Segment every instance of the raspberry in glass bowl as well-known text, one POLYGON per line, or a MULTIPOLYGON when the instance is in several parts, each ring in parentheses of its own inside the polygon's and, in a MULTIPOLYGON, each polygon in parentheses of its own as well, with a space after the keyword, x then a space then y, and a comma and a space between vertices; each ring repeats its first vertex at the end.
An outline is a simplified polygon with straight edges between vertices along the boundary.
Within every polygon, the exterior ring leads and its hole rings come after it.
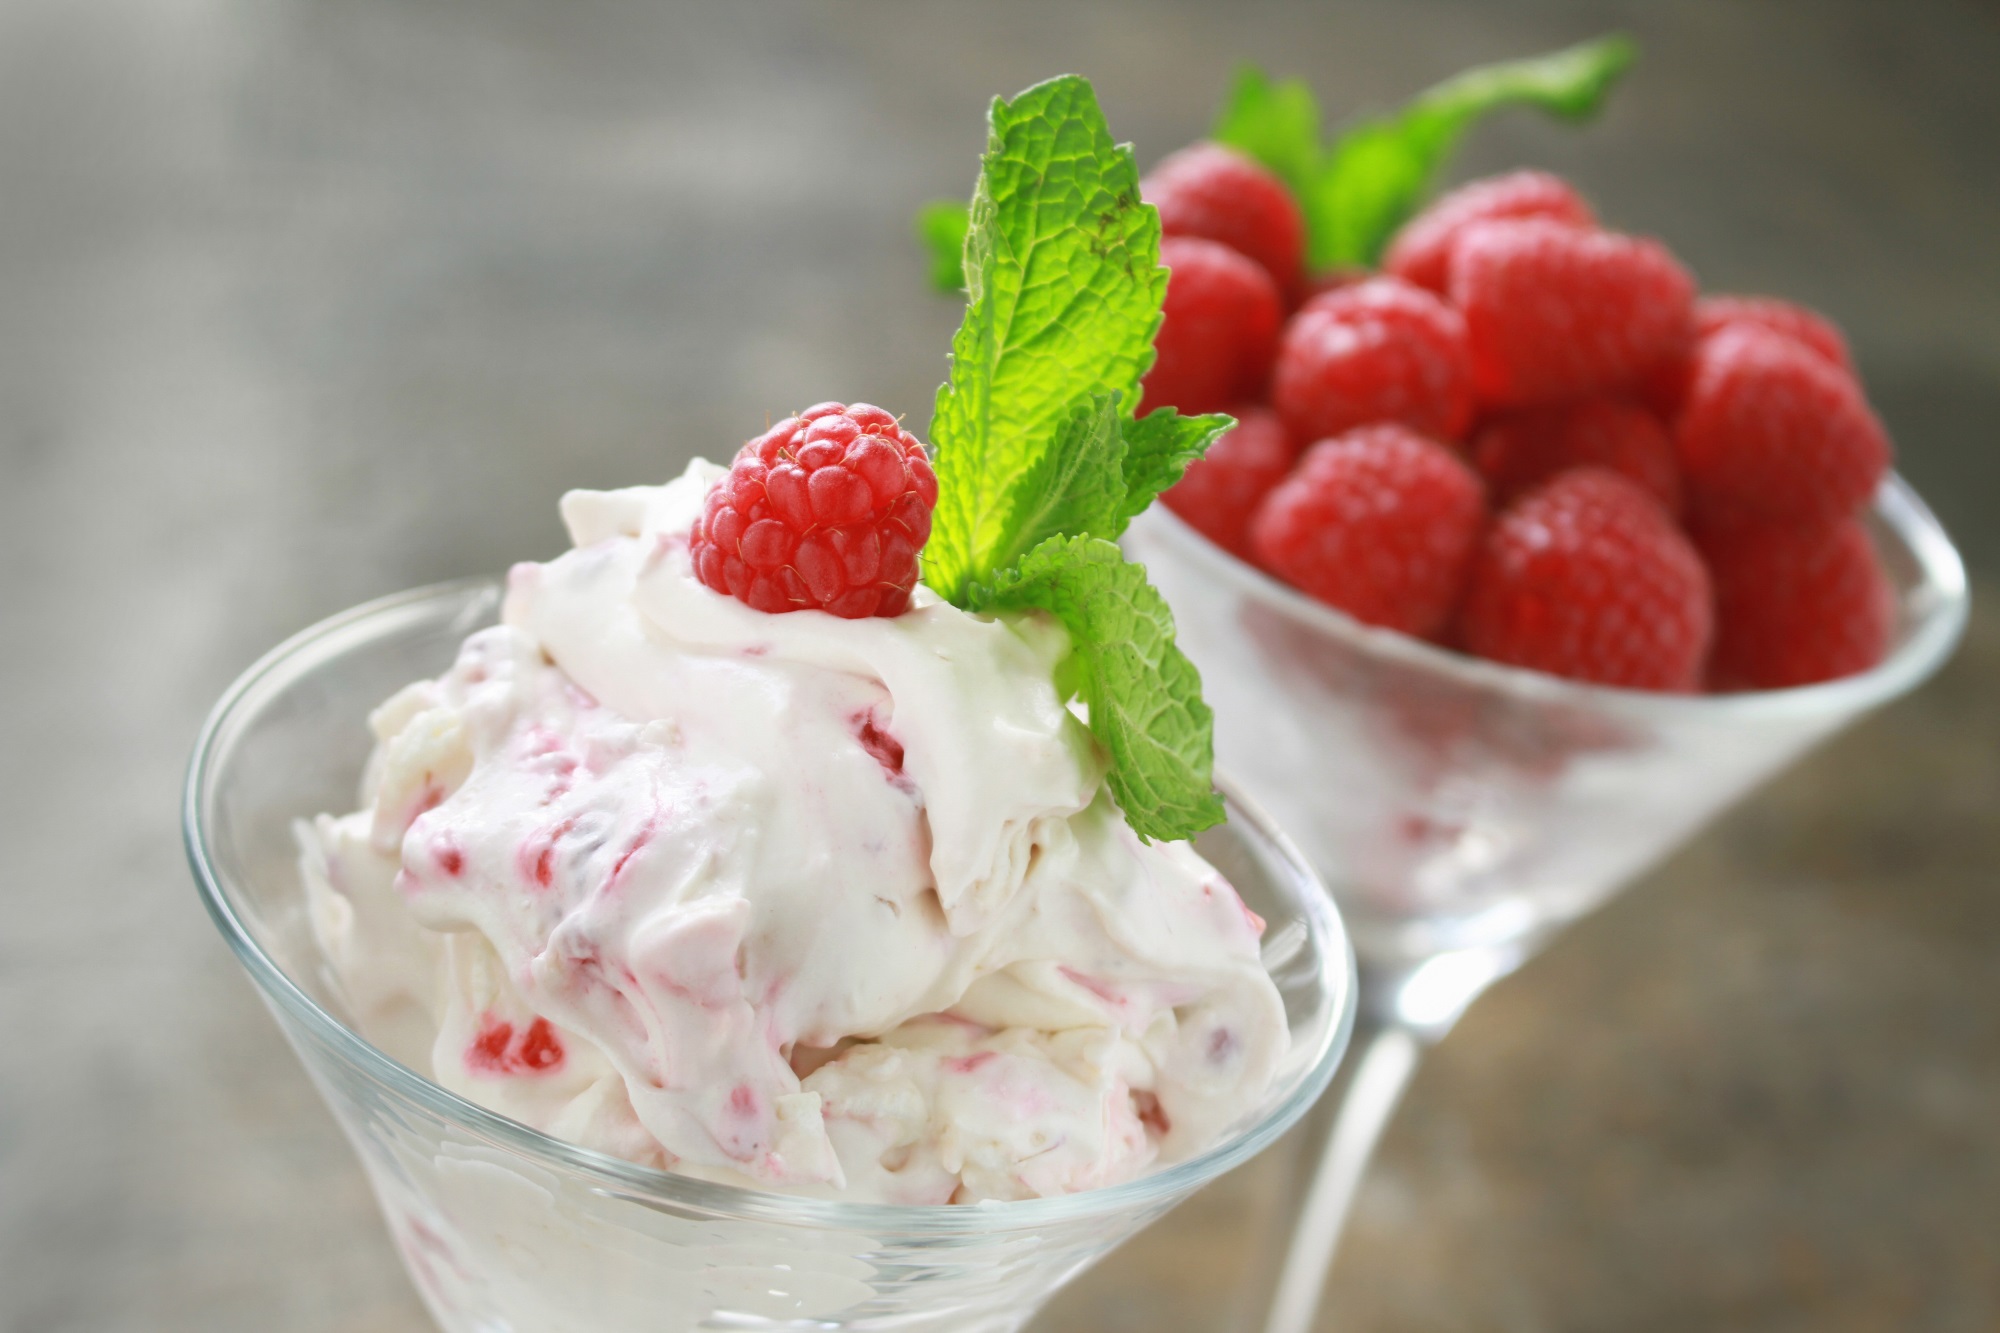
POLYGON ((1815 312, 1779 299, 1698 295, 1693 278, 1659 242, 1609 231, 1573 186, 1528 171, 1462 186, 1413 219, 1386 248, 1385 275, 1306 275, 1307 299, 1282 331, 1266 395, 1239 400, 1240 432, 1134 525, 1125 542, 1166 595, 1217 713, 1217 755, 1291 830, 1337 893, 1364 959, 1396 969, 1462 950, 1486 956, 1489 977, 1665 855, 1709 818, 1841 725, 1921 681, 1949 654, 1966 616, 1964 569, 1923 502, 1889 471, 1892 452, 1836 326, 1815 312), (1274 414, 1286 430, 1283 449, 1250 447, 1274 414))

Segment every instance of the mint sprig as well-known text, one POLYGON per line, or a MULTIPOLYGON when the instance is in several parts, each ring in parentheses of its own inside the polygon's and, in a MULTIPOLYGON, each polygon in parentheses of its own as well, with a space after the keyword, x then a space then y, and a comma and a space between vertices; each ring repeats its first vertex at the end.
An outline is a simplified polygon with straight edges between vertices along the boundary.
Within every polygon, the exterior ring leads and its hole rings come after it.
POLYGON ((1255 68, 1240 69, 1211 134, 1266 166, 1292 187, 1307 220, 1307 264, 1316 270, 1376 263, 1392 234, 1422 205, 1463 134, 1485 115, 1508 106, 1531 106, 1572 122, 1595 116, 1612 86, 1637 57, 1636 45, 1623 35, 1611 35, 1542 56, 1475 67, 1425 91, 1396 112, 1355 122, 1327 149, 1319 142, 1319 114, 1310 89, 1299 80, 1273 84, 1255 68))
POLYGON ((1128 523, 1232 422, 1223 415, 1183 417, 1167 408, 1135 420, 1140 378, 1150 364, 1165 291, 1157 213, 1141 201, 1131 149, 1114 142, 1088 81, 1067 75, 992 104, 989 138, 961 249, 968 302, 931 426, 939 483, 932 533, 923 555, 925 583, 954 604, 979 613, 1045 611, 1065 624, 1072 648, 1061 675, 1086 701, 1091 729, 1111 761, 1106 780, 1134 830, 1146 838, 1182 839, 1223 817, 1212 786, 1212 724, 1193 665, 1176 648, 1167 605, 1114 544, 1128 523))
MULTIPOLYGON (((1291 188, 1307 220, 1307 262, 1312 270, 1375 265, 1392 234, 1425 202, 1461 137, 1485 115, 1508 106, 1533 106, 1570 122, 1592 118, 1638 52, 1630 38, 1614 34, 1541 56, 1476 67, 1431 88, 1394 113, 1357 120, 1329 146, 1321 140, 1322 115, 1310 87, 1300 80, 1274 82, 1252 65, 1238 69, 1210 136, 1263 164, 1291 188)), ((968 212, 963 204, 943 200, 923 206, 917 228, 932 258, 932 281, 940 291, 956 292, 965 286, 961 260, 968 212)))

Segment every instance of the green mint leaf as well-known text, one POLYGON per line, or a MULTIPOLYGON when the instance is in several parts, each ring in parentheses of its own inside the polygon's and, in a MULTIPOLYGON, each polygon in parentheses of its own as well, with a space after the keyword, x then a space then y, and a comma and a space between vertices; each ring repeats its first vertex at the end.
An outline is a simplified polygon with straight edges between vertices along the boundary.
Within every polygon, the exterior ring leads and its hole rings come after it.
POLYGON ((1611 87, 1636 58, 1636 46, 1623 35, 1612 35, 1543 56, 1473 68, 1426 91, 1394 115, 1362 122, 1342 136, 1300 199, 1308 220, 1308 263, 1319 269, 1376 263, 1390 236, 1419 208, 1464 132, 1488 113, 1507 106, 1532 106, 1567 120, 1583 120, 1597 111, 1611 87))
POLYGON ((1225 813, 1212 785, 1212 715, 1201 696, 1199 673, 1175 645, 1172 614, 1140 566, 1126 561, 1116 545, 1098 536, 1059 536, 1044 541, 989 585, 977 589, 977 609, 995 611, 1043 610, 1057 617, 1070 633, 1073 666, 1089 713, 1089 728, 1111 757, 1107 781, 1130 826, 1144 839, 1178 840, 1222 821, 1225 813))
POLYGON ((1637 58, 1637 45, 1624 34, 1612 34, 1545 55, 1472 68, 1421 94, 1410 106, 1411 115, 1439 117, 1464 123, 1503 105, 1530 105, 1569 121, 1584 121, 1597 114, 1608 91, 1637 58))
POLYGON ((1032 87, 1010 102, 996 99, 964 251, 968 306, 952 348, 950 380, 940 389, 931 428, 941 489, 924 558, 924 581, 948 600, 963 607, 975 582, 988 581, 1028 544, 1019 524, 1043 506, 1018 501, 1015 491, 1060 443, 1078 438, 1064 432, 1080 405, 1100 394, 1135 403, 1139 378, 1151 362, 1167 275, 1158 263, 1158 216, 1141 198, 1130 146, 1115 145, 1088 80, 1066 75, 1032 87))
MULTIPOLYGON (((1127 563, 1114 542, 1131 518, 1231 424, 1227 416, 1182 417, 1169 409, 1132 420, 1166 290, 1157 213, 1141 201, 1130 148, 1115 144, 1087 81, 1066 76, 992 105, 989 140, 961 248, 968 304, 931 426, 940 488, 924 558, 924 581, 951 602, 974 612, 1045 612, 1065 624, 1072 644, 1057 681, 1086 700, 1092 731, 1111 760, 1106 782, 1133 829, 1145 838, 1179 839, 1220 821, 1224 812, 1212 786, 1212 716, 1201 698, 1199 674, 1174 645, 1172 616, 1140 566, 1127 563)), ((940 206, 924 225, 947 237, 948 213, 940 206)))
POLYGON ((1442 164, 1443 152, 1438 145, 1419 145, 1403 132, 1399 120, 1388 119, 1357 125, 1343 135, 1328 165, 1300 201, 1307 218, 1307 263, 1314 271, 1372 265, 1389 239, 1426 196, 1433 171, 1442 164))
POLYGON ((924 204, 917 216, 914 230, 931 255, 931 282, 939 292, 956 293, 964 289, 964 246, 970 223, 969 205, 958 201, 940 200, 924 204))
POLYGON ((1124 471, 1127 443, 1120 426, 1119 398, 1113 394, 1094 394, 1076 406, 1060 426, 1051 445, 1022 473, 1008 497, 1009 510, 1001 527, 1007 538, 991 552, 990 567, 1005 570, 1051 536, 1074 534, 1115 538, 1126 524, 1123 509, 1126 498, 1124 471))
POLYGON ((1114 537, 1161 492, 1178 481, 1188 466, 1199 458, 1220 435, 1236 424, 1235 419, 1225 414, 1181 416, 1175 408, 1159 408, 1144 417, 1123 422, 1123 479, 1125 492, 1122 514, 1114 537))
POLYGON ((1253 65, 1239 66, 1222 109, 1212 127, 1211 138, 1250 157, 1272 171, 1302 199, 1308 193, 1322 166, 1321 113, 1311 89, 1300 79, 1275 84, 1253 65))

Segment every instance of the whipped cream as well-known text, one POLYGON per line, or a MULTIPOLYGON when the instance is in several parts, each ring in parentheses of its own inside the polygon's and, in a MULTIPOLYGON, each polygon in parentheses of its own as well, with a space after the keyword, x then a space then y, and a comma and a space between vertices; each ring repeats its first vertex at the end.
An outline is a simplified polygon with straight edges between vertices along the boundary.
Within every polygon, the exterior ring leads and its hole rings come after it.
POLYGON ((770 616, 703 587, 690 570, 686 536, 721 468, 699 461, 672 484, 563 498, 574 551, 511 571, 501 625, 471 635, 448 673, 407 687, 376 710, 361 811, 301 828, 314 929, 360 1029, 387 1052, 464 1096, 562 1139, 687 1174, 832 1197, 920 1204, 1057 1194, 1109 1184, 1206 1147, 1260 1099, 1288 1041, 1281 1000, 1258 960, 1259 923, 1220 875, 1185 845, 1141 843, 1109 797, 1093 741, 1052 684, 1067 638, 1046 617, 974 617, 920 589, 903 616, 846 621, 814 610, 770 616))

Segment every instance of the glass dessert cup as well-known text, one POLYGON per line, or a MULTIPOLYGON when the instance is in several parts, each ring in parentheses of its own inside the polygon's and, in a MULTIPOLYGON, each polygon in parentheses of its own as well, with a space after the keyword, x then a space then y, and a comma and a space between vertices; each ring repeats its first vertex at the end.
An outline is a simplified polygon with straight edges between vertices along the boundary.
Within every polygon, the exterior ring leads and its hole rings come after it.
POLYGON ((1872 671, 1815 686, 1743 694, 1682 696, 1595 687, 1468 657, 1358 622, 1301 594, 1215 546, 1160 505, 1135 522, 1125 541, 1174 610, 1179 643, 1200 669, 1215 714, 1217 758, 1294 838, 1332 888, 1354 937, 1363 988, 1362 1036, 1345 1070, 1320 1175, 1309 1194, 1267 1328, 1276 1333, 1307 1328, 1329 1255, 1362 1169, 1424 1046, 1442 1036, 1473 999, 1558 930, 1668 855, 1718 814, 1825 737, 1928 677, 1948 656, 1964 627, 1968 606, 1964 567, 1949 540, 1915 492, 1891 475, 1877 494, 1868 523, 1898 597, 1898 621, 1890 655, 1872 671))
POLYGON ((1055 1289, 1204 1184, 1270 1145, 1322 1095, 1344 1048, 1357 1010, 1352 954, 1337 913, 1307 862, 1257 809, 1230 795, 1230 823, 1203 835, 1198 846, 1268 923, 1263 955, 1285 1002, 1293 1046, 1266 1096, 1228 1136, 1201 1154, 1121 1185, 1047 1200, 932 1207, 851 1204, 760 1192, 663 1173, 553 1139, 454 1095, 378 1051, 344 1023, 344 1007, 308 924, 291 821, 352 804, 369 743, 365 714, 402 684, 443 671, 465 635, 495 621, 500 585, 484 579, 414 591, 367 604, 305 631, 269 654, 227 691, 205 726, 190 767, 183 814, 189 858, 202 898, 358 1152, 407 1269, 432 1315, 449 1333, 662 1333, 682 1329, 948 1329, 998 1333, 1020 1327, 1055 1289))

